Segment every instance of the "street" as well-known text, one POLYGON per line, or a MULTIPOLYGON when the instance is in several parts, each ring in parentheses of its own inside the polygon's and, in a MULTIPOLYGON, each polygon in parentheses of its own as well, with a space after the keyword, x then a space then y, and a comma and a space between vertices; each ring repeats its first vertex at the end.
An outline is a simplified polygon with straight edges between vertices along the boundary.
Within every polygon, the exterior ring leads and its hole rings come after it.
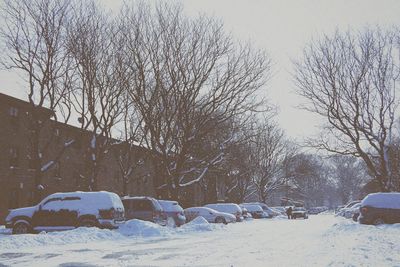
POLYGON ((188 224, 178 229, 164 228, 147 224, 148 229, 138 234, 138 229, 133 228, 123 231, 114 231, 84 228, 63 232, 22 236, 0 235, 0 266, 143 266, 400 266, 400 224, 379 226, 379 227, 362 225, 331 215, 316 215, 307 220, 267 219, 253 220, 227 225, 188 224))

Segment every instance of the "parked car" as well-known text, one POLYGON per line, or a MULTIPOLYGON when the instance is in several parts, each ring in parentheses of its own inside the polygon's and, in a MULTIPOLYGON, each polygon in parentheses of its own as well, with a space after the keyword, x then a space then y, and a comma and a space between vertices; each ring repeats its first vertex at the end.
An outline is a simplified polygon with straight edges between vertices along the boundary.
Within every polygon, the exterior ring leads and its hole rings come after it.
POLYGON ((280 213, 280 215, 285 215, 286 217, 286 211, 285 207, 281 206, 275 206, 277 207, 272 207, 270 208, 280 213))
POLYGON ((235 216, 236 217, 236 221, 239 222, 243 221, 244 218, 243 217, 241 207, 240 209, 239 205, 232 203, 218 203, 214 204, 208 204, 204 206, 215 210, 217 210, 216 211, 229 213, 235 216))
POLYGON ((144 196, 140 197, 124 196, 122 198, 122 202, 125 208, 125 217, 127 220, 136 219, 153 222, 163 226, 167 225, 167 216, 162 207, 157 200, 151 197, 146 197, 144 196))
POLYGON ((242 208, 248 209, 247 210, 252 216, 252 217, 256 219, 261 218, 267 218, 268 216, 269 215, 265 213, 261 207, 261 206, 254 204, 240 204, 239 206, 242 208))
POLYGON ((337 210, 335 214, 341 216, 342 216, 342 215, 346 210, 350 208, 356 204, 361 202, 361 200, 353 200, 351 201, 350 201, 345 205, 337 210))
POLYGON ((35 206, 15 209, 11 210, 6 218, 6 228, 12 228, 12 234, 19 234, 32 233, 44 231, 63 230, 72 229, 81 226, 91 227, 94 226, 102 228, 117 228, 119 224, 124 221, 124 207, 118 195, 114 193, 103 191, 98 192, 79 192, 57 193, 52 194, 43 199, 39 204, 35 206))
POLYGON ((205 207, 192 207, 184 210, 185 215, 188 222, 194 219, 199 216, 203 217, 205 219, 209 222, 212 223, 222 223, 226 224, 236 222, 236 217, 233 215, 229 213, 221 212, 205 207))
POLYGON ((248 203, 241 203, 244 204, 253 204, 261 206, 261 207, 266 214, 267 216, 267 218, 271 218, 275 216, 280 215, 280 213, 271 209, 272 208, 268 208, 270 207, 264 203, 260 202, 250 202, 248 203))
POLYGON ((400 193, 373 193, 368 195, 362 200, 360 208, 360 215, 358 221, 363 224, 372 224, 377 225, 387 223, 400 223, 400 193))
POLYGON ((354 213, 358 213, 359 215, 359 209, 361 205, 361 204, 359 201, 358 203, 354 203, 354 204, 347 208, 342 208, 336 215, 336 216, 340 216, 350 219, 348 218, 353 218, 354 213))
POLYGON ((292 219, 302 218, 307 219, 308 219, 308 215, 307 210, 303 207, 294 207, 292 211, 292 219))
POLYGON ((242 215, 245 220, 248 219, 252 219, 253 217, 252 215, 246 208, 239 205, 242 211, 242 215))
POLYGON ((318 214, 320 213, 328 210, 328 207, 324 206, 321 206, 317 207, 311 207, 308 209, 308 213, 311 214, 318 214))
POLYGON ((350 215, 349 219, 350 217, 351 219, 352 217, 353 221, 358 221, 358 218, 360 214, 360 211, 361 203, 359 203, 355 205, 351 208, 350 215))
POLYGON ((181 207, 177 201, 163 200, 158 200, 158 201, 162 207, 168 218, 171 218, 176 226, 180 226, 184 224, 186 221, 186 219, 183 208, 181 207))

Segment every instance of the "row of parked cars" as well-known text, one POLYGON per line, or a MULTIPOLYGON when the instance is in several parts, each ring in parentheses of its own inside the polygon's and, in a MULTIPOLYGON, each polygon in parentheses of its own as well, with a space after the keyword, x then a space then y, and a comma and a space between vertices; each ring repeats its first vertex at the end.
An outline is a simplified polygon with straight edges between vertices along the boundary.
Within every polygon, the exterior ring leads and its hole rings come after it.
POLYGON ((400 223, 400 193, 392 192, 394 193, 374 193, 367 195, 364 199, 351 201, 337 211, 336 215, 351 219, 358 222, 362 224, 369 224, 378 225, 388 223, 400 223))
POLYGON ((209 223, 225 223, 240 222, 247 218, 269 218, 286 213, 284 208, 270 208, 266 204, 257 202, 251 203, 243 203, 239 205, 232 203, 227 203, 209 204, 202 207, 191 207, 184 210, 177 201, 164 200, 160 200, 150 197, 138 197, 126 196, 121 198, 116 194, 111 192, 101 191, 99 192, 78 192, 58 193, 52 194, 43 199, 39 204, 35 206, 16 209, 11 210, 6 218, 6 228, 10 228, 14 234, 32 233, 44 231, 61 230, 73 229, 82 226, 87 227, 116 228, 126 220, 137 219, 153 222, 163 226, 168 225, 180 226, 185 223, 190 221, 199 216, 204 217, 209 223))

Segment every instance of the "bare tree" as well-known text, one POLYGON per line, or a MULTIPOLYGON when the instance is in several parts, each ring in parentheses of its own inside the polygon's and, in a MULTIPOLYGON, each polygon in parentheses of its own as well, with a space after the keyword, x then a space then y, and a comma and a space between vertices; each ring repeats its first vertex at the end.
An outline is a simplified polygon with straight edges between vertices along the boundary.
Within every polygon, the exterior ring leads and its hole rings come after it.
POLYGON ((84 175, 90 181, 88 190, 97 190, 97 178, 100 164, 112 143, 116 141, 112 139, 113 130, 121 117, 124 109, 118 106, 124 102, 122 98, 126 81, 124 60, 121 52, 125 43, 114 17, 104 12, 93 2, 86 2, 74 7, 74 17, 70 22, 68 29, 68 49, 73 58, 76 70, 75 83, 73 94, 73 104, 75 110, 79 115, 80 127, 91 134, 89 140, 85 141, 87 149, 86 166, 86 171, 84 175))
POLYGON ((253 140, 252 159, 255 163, 255 172, 253 178, 253 184, 259 199, 265 203, 270 193, 284 186, 285 181, 282 170, 286 154, 286 143, 283 131, 274 124, 266 121, 260 123, 257 130, 257 134, 253 140))
POLYGON ((330 174, 323 158, 315 154, 298 153, 291 161, 291 178, 289 182, 292 186, 291 191, 291 196, 300 199, 304 199, 308 206, 322 205, 326 197, 325 191, 326 185, 329 185, 330 181, 330 174))
POLYGON ((366 183, 368 176, 366 172, 365 167, 356 157, 337 155, 330 158, 329 162, 332 164, 331 169, 332 167, 331 174, 333 179, 334 179, 336 187, 341 198, 341 202, 344 204, 351 200, 359 199, 362 186, 366 183))
MULTIPOLYGON (((35 177, 34 202, 41 199, 40 192, 42 188, 41 181, 42 172, 46 171, 50 165, 41 162, 49 142, 41 142, 42 129, 50 124, 46 123, 52 117, 56 118, 56 110, 64 115, 64 122, 69 120, 71 109, 69 98, 71 89, 73 70, 71 66, 71 58, 65 46, 66 27, 70 6, 68 1, 32 0, 11 1, 5 0, 3 4, 2 12, 4 23, 1 29, 1 36, 7 52, 7 57, 1 60, 5 68, 18 70, 26 80, 28 91, 28 98, 31 105, 30 120, 31 125, 29 125, 30 133, 29 137, 31 145, 30 150, 31 168, 35 169, 35 177)), ((67 141, 68 145, 73 144, 67 141)))
MULTIPOLYGON (((263 103, 256 98, 258 90, 264 85, 270 69, 270 62, 263 52, 255 50, 248 45, 242 46, 235 45, 232 39, 224 33, 223 25, 215 20, 202 16, 196 19, 189 19, 183 15, 181 6, 162 3, 154 9, 144 3, 137 9, 125 7, 126 34, 128 41, 125 51, 132 76, 129 92, 135 107, 140 113, 143 120, 142 131, 147 146, 152 149, 159 165, 159 176, 164 178, 159 186, 173 198, 178 198, 180 188, 199 182, 213 165, 221 161, 224 153, 211 154, 204 158, 195 158, 194 144, 199 143, 220 124, 234 117, 257 109, 263 103)), ((221 145, 229 141, 224 139, 221 145)))
POLYGON ((396 86, 398 82, 399 60, 393 32, 368 29, 358 34, 337 32, 331 37, 326 36, 319 41, 311 43, 305 50, 303 59, 295 64, 296 68, 295 78, 298 86, 298 93, 310 102, 302 107, 307 110, 323 116, 327 122, 320 137, 309 141, 311 146, 344 155, 350 155, 362 158, 371 174, 379 183, 382 191, 394 190, 392 177, 389 166, 388 149, 392 141, 392 129, 398 101, 395 95, 396 86))

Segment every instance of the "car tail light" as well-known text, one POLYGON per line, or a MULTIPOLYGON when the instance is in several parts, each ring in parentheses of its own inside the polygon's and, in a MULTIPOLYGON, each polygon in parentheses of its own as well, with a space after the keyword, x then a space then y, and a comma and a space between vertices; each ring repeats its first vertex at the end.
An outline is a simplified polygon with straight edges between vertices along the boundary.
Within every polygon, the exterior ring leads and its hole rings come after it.
POLYGON ((368 210, 366 207, 363 207, 360 209, 361 213, 365 213, 369 211, 368 210))

